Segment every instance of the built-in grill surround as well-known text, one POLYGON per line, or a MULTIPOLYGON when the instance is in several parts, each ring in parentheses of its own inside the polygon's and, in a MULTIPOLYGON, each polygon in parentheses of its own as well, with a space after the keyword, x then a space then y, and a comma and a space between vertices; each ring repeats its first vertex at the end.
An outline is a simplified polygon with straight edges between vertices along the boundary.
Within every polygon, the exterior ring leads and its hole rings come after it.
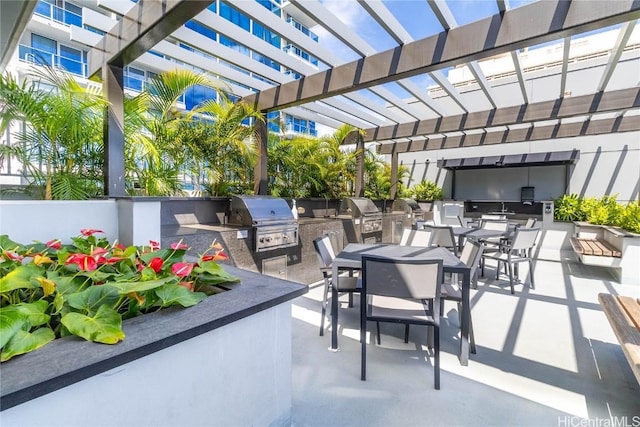
POLYGON ((230 204, 229 225, 233 225, 251 227, 253 240, 253 250, 259 252, 294 246, 298 245, 298 239, 299 225, 285 199, 269 196, 233 195, 230 204))
POLYGON ((411 198, 400 198, 393 201, 392 211, 401 211, 407 214, 411 214, 414 220, 421 220, 423 221, 427 219, 425 214, 427 213, 420 205, 417 201, 411 198))
POLYGON ((352 197, 343 199, 341 211, 351 215, 354 220, 360 220, 360 230, 361 234, 369 234, 381 232, 383 227, 382 214, 370 199, 362 197, 352 197))

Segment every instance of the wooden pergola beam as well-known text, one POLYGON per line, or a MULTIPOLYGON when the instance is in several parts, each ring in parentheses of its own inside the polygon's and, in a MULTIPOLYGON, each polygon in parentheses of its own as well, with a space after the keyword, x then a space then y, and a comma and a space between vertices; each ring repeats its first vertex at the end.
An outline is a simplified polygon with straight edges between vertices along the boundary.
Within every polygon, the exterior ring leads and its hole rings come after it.
POLYGON ((364 140, 368 142, 404 138, 448 132, 464 131, 545 120, 566 118, 597 113, 620 111, 640 107, 640 87, 573 97, 559 98, 555 100, 482 111, 381 127, 366 129, 364 140))

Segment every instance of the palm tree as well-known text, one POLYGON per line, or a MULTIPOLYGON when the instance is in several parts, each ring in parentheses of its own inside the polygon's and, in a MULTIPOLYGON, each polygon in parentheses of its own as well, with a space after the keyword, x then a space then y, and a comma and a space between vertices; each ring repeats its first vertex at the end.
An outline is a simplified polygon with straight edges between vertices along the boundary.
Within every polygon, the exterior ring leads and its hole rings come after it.
POLYGON ((25 80, 20 85, 10 73, 0 77, 0 132, 4 132, 13 122, 24 121, 24 130, 14 134, 16 144, 2 147, 4 155, 15 156, 23 165, 23 172, 30 183, 27 190, 33 194, 44 187, 44 194, 39 195, 45 199, 82 199, 102 193, 102 178, 103 152, 101 140, 102 134, 102 113, 107 104, 99 89, 81 86, 70 74, 46 66, 34 67, 30 73, 31 80, 25 80))
POLYGON ((243 102, 233 103, 224 93, 220 93, 217 101, 212 100, 206 101, 192 110, 188 115, 190 122, 183 123, 180 141, 187 146, 195 159, 200 160, 194 164, 196 172, 204 171, 212 195, 225 195, 231 192, 241 193, 252 188, 253 170, 256 160, 256 148, 253 141, 255 130, 250 121, 264 120, 260 112, 243 102))
POLYGON ((193 122, 193 116, 179 109, 176 104, 188 89, 200 85, 218 90, 217 86, 205 75, 186 69, 177 69, 162 73, 151 79, 143 92, 132 99, 125 101, 125 152, 128 183, 128 191, 134 193, 138 191, 144 195, 155 196, 181 194, 181 183, 180 176, 190 158, 189 147, 181 143, 181 134, 186 124, 193 122))

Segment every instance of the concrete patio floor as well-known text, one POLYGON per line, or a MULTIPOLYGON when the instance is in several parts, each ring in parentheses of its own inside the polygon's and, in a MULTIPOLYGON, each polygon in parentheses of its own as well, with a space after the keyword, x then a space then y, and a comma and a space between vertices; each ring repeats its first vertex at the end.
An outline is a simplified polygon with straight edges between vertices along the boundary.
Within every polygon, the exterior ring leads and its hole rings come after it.
MULTIPOLYGON (((313 284, 308 294, 293 301, 292 426, 298 426, 508 426, 640 426, 640 388, 596 297, 601 292, 640 297, 640 288, 616 283, 606 269, 585 266, 576 262, 570 253, 554 256, 540 255, 535 268, 536 290, 518 284, 515 296, 509 293, 508 279, 494 280, 496 270, 490 265, 471 297, 473 323, 476 336, 477 354, 471 355, 469 365, 461 366, 458 360, 458 320, 456 303, 446 302, 441 331, 441 391, 433 388, 433 360, 426 347, 426 328, 413 325, 408 345, 403 342, 403 326, 382 323, 382 345, 373 344, 368 333, 367 382, 360 381, 359 308, 357 297, 353 309, 341 304, 339 333, 340 351, 330 352, 330 330, 327 322, 325 336, 318 336, 322 293, 322 284, 313 284)), ((370 323, 369 332, 376 327, 370 323)))

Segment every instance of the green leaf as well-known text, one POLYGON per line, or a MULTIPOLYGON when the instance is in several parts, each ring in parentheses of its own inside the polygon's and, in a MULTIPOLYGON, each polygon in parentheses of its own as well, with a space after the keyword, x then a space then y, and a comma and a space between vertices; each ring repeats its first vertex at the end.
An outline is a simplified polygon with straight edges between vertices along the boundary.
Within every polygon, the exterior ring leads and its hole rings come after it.
POLYGON ((50 321, 50 316, 46 313, 49 303, 45 300, 40 300, 32 303, 21 303, 12 305, 6 308, 13 308, 24 315, 27 319, 30 327, 34 327, 42 325, 50 321))
POLYGON ((4 250, 8 250, 13 251, 11 250, 17 249, 19 250, 23 249, 23 245, 20 244, 11 240, 8 236, 9 235, 0 235, 0 249, 4 250))
POLYGON ((74 312, 64 315, 61 320, 62 324, 73 334, 89 341, 107 344, 115 344, 125 338, 125 334, 122 330, 122 319, 120 313, 105 305, 101 305, 94 317, 90 317, 83 314, 74 312))
POLYGON ((106 285, 91 286, 80 292, 68 295, 67 300, 68 304, 72 307, 86 312, 90 315, 99 311, 102 306, 114 306, 118 301, 120 297, 117 289, 110 285, 106 285))
POLYGON ((14 336, 17 331, 21 330, 23 326, 28 325, 28 317, 13 305, 0 309, 0 349, 14 336))
POLYGON ((155 291, 156 295, 160 298, 162 307, 167 307, 173 305, 180 305, 184 307, 194 306, 206 298, 206 294, 199 292, 193 292, 185 287, 175 284, 167 284, 155 291))
POLYGON ((143 281, 149 281, 153 280, 156 276, 156 275, 155 271, 151 268, 150 267, 146 267, 142 269, 141 274, 140 280, 143 281))
POLYGON ((54 331, 47 327, 43 328, 40 328, 32 332, 28 332, 23 330, 19 330, 4 347, 0 355, 0 361, 4 362, 17 355, 28 353, 42 347, 51 341, 55 339, 54 331))
POLYGON ((12 291, 16 289, 35 289, 39 287, 39 285, 31 283, 31 278, 34 276, 40 276, 41 270, 34 265, 28 264, 18 267, 0 279, 0 293, 4 293, 12 291))
POLYGON ((223 269, 220 265, 213 261, 202 262, 199 267, 196 268, 196 272, 200 273, 197 282, 201 284, 205 284, 212 285, 231 282, 239 282, 240 280, 223 269))
POLYGON ((171 276, 160 279, 144 281, 126 282, 112 282, 108 285, 117 289, 120 295, 125 295, 132 292, 142 292, 158 288, 162 286, 172 282, 176 283, 178 278, 171 276))

